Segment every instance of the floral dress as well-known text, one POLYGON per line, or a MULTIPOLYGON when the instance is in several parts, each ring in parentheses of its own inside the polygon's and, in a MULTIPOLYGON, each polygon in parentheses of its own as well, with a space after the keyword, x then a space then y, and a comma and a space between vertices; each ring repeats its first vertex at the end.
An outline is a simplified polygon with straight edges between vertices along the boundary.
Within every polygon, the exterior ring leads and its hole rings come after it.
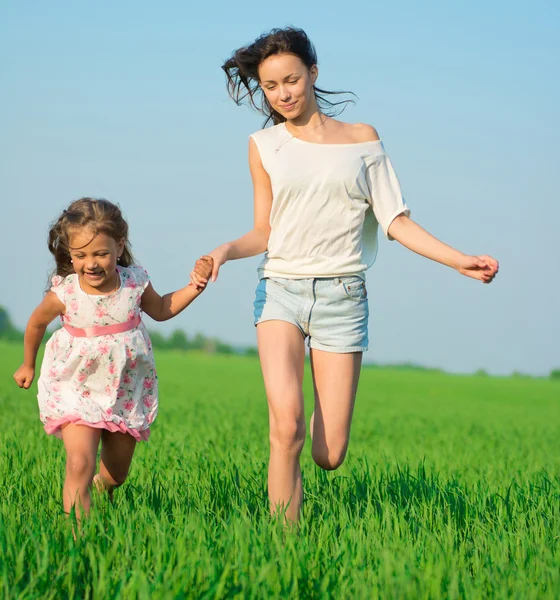
POLYGON ((64 327, 54 333, 47 344, 38 385, 38 399, 41 419, 47 433, 60 436, 61 427, 70 422, 115 432, 129 433, 138 441, 148 439, 150 426, 157 414, 158 406, 157 378, 152 348, 148 333, 143 323, 132 329, 119 333, 89 337, 76 337, 69 332, 74 328, 85 328, 109 326, 136 320, 141 316, 141 297, 149 282, 149 275, 140 266, 117 267, 121 287, 110 295, 89 295, 82 291, 77 273, 64 278, 57 276, 53 278, 51 289, 67 308, 62 319, 64 327))

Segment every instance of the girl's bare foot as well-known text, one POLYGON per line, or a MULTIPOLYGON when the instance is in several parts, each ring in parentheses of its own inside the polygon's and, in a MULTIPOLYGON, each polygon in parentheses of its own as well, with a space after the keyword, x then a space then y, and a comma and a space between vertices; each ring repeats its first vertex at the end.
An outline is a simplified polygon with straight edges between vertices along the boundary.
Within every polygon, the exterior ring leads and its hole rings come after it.
POLYGON ((113 499, 113 494, 114 488, 106 483, 99 473, 94 475, 93 484, 98 492, 102 494, 106 492, 109 496, 109 500, 112 501, 113 499))

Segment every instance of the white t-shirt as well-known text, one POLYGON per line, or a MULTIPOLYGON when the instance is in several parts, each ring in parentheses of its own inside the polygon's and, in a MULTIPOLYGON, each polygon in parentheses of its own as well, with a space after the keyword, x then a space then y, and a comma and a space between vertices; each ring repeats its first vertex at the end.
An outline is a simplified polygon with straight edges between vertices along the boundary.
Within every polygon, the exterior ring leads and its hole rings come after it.
POLYGON ((403 198, 399 182, 381 141, 346 144, 322 144, 312 143, 293 137, 283 123, 251 134, 258 149, 263 166, 271 180, 273 199, 270 217, 271 232, 265 257, 259 267, 259 277, 314 278, 359 275, 365 278, 365 272, 375 261, 378 243, 377 238, 378 224, 386 235, 390 224, 400 214, 411 214, 403 198))

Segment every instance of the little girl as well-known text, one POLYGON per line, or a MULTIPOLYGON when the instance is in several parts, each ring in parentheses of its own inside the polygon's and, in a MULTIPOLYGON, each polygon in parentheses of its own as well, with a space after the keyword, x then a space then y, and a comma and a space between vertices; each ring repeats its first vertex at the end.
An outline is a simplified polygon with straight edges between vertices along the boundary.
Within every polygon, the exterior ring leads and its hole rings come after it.
MULTIPOLYGON (((128 226, 118 207, 106 200, 84 198, 72 203, 50 230, 48 246, 57 263, 51 289, 29 319, 25 334, 23 364, 13 376, 20 387, 29 388, 34 378, 37 352, 48 325, 59 315, 63 325, 48 341, 38 383, 38 396, 41 419, 47 433, 62 437, 67 455, 63 500, 66 513, 74 506, 78 517, 90 507, 90 488, 93 481, 98 489, 111 492, 126 480, 137 441, 148 440, 150 426, 157 415, 158 403, 157 380, 151 342, 141 318, 142 311, 157 321, 169 320, 187 307, 204 289, 204 285, 190 285, 161 297, 154 289, 144 268, 134 264, 128 240, 128 226), (94 477, 98 447, 102 443, 99 473, 94 477)), ((210 276, 212 268, 212 258, 203 257, 196 262, 196 270, 210 276)))

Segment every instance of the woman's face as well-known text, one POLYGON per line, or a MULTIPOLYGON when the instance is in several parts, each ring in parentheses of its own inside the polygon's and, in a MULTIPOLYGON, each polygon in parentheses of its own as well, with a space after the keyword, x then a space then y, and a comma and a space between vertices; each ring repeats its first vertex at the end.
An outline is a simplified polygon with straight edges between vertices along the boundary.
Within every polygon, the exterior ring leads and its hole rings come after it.
POLYGON ((272 55, 263 61, 259 66, 258 72, 261 87, 272 108, 287 119, 292 120, 304 114, 310 103, 316 104, 313 88, 318 72, 316 65, 308 69, 297 55, 284 53, 272 55))

